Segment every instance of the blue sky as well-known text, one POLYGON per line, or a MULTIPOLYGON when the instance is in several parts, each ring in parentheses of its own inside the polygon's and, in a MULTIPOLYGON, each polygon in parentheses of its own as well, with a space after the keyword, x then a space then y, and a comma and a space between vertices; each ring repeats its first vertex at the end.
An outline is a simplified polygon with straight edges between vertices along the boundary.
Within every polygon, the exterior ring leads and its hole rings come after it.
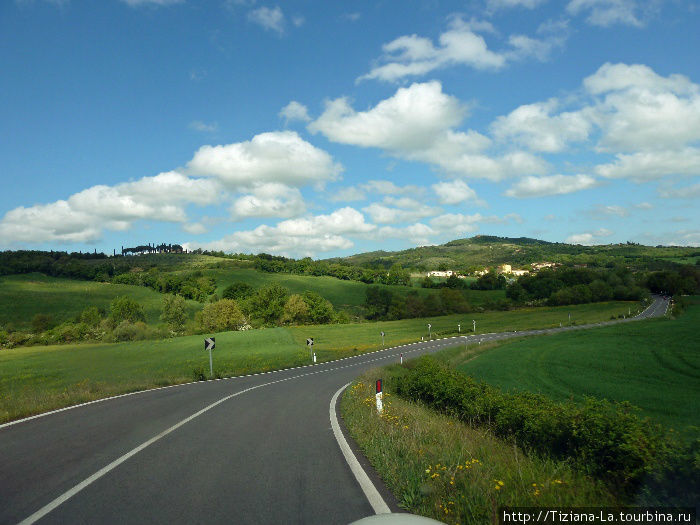
POLYGON ((0 148, 3 190, 0 194, 0 249, 105 250, 154 242, 169 242, 229 252, 260 252, 321 258, 379 249, 401 249, 481 234, 534 237, 550 241, 598 244, 632 241, 644 244, 700 245, 700 3, 688 0, 517 0, 336 2, 239 0, 13 0, 0 3, 0 148))

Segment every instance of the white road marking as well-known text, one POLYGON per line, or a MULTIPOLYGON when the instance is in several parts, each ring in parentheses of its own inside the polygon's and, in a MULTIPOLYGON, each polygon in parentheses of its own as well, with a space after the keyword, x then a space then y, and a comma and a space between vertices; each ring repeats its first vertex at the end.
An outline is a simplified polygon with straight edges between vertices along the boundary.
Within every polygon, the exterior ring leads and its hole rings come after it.
POLYGON ((332 429, 335 437, 346 461, 362 490, 376 514, 387 514, 392 512, 360 464, 347 442, 340 428, 336 415, 336 405, 338 397, 347 387, 351 383, 348 383, 335 392, 331 400, 329 410, 329 415, 332 429))

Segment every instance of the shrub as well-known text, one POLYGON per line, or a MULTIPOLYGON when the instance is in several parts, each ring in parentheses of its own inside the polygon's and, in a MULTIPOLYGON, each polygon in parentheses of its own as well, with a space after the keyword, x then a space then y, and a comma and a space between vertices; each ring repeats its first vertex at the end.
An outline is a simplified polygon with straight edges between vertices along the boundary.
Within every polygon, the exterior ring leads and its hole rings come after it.
POLYGON ((183 330, 187 318, 185 310, 185 301, 183 297, 178 295, 172 295, 168 294, 163 297, 162 306, 162 311, 160 319, 167 324, 170 329, 177 332, 183 330))
POLYGON ((144 340, 149 338, 151 334, 147 325, 141 321, 133 323, 124 319, 113 331, 112 336, 114 340, 118 342, 144 340))
MULTIPOLYGON (((583 471, 607 482, 613 491, 628 498, 640 488, 645 479, 665 456, 670 446, 659 427, 639 418, 628 403, 612 403, 605 400, 587 399, 582 405, 571 402, 556 402, 538 394, 525 393, 505 394, 495 387, 479 383, 429 357, 423 357, 411 368, 402 373, 396 380, 397 394, 410 399, 418 400, 469 423, 487 426, 498 436, 513 439, 524 449, 556 458, 569 458, 583 471)), ((699 463, 695 471, 696 476, 700 467, 699 463)))
POLYGON ((110 309, 111 317, 115 325, 117 325, 123 321, 128 321, 131 323, 135 323, 139 321, 146 322, 145 314, 142 306, 132 299, 127 296, 118 296, 110 303, 110 309))
POLYGON ((218 332, 232 330, 237 330, 246 324, 246 320, 237 303, 231 299, 222 299, 214 303, 207 304, 199 314, 197 319, 200 329, 211 332, 218 332))
POLYGON ((31 321, 32 330, 36 333, 40 333, 45 331, 49 329, 53 322, 53 316, 49 314, 37 313, 33 317, 31 321))

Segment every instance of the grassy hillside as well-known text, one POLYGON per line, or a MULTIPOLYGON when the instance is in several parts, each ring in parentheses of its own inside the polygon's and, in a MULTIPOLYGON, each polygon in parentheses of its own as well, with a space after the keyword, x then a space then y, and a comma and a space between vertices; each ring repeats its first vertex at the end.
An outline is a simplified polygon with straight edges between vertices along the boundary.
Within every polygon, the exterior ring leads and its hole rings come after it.
MULTIPOLYGON (((110 302, 117 296, 126 295, 140 303, 144 308, 148 322, 154 324, 159 322, 163 295, 148 288, 136 286, 114 284, 49 277, 42 274, 35 273, 0 277, 0 326, 10 323, 17 329, 28 329, 35 313, 51 314, 56 324, 73 318, 89 306, 103 307, 108 310, 110 302)), ((187 301, 189 315, 201 307, 195 301, 187 301)))
POLYGON ((678 429, 691 425, 700 426, 700 413, 697 409, 697 401, 700 397, 700 342, 696 330, 700 323, 700 299, 696 298, 693 305, 676 320, 663 319, 618 325, 593 330, 526 339, 518 342, 506 343, 460 365, 460 370, 476 378, 506 389, 539 392, 558 400, 572 398, 580 400, 586 395, 620 401, 628 401, 642 409, 643 414, 678 429))
MULTIPOLYGON (((120 393, 193 380, 195 368, 208 373, 208 355, 203 350, 203 336, 189 336, 159 341, 150 341, 109 344, 90 344, 8 349, 0 352, 0 422, 56 408, 120 393)), ((386 345, 417 341, 427 334, 427 321, 433 325, 433 334, 450 335, 456 333, 459 321, 464 326, 471 322, 472 316, 447 316, 423 320, 407 320, 388 322, 279 328, 215 334, 217 346, 214 352, 214 372, 221 376, 229 376, 306 364, 310 361, 305 341, 308 336, 316 339, 314 348, 320 360, 329 360, 381 348, 380 330, 386 331, 386 345)), ((555 308, 479 314, 475 316, 478 331, 498 331, 558 325, 572 310, 574 319, 580 322, 590 322, 604 320, 627 311, 628 303, 606 303, 597 305, 584 305, 573 308, 555 308)))
POLYGON ((463 269, 472 266, 494 266, 505 263, 519 266, 542 261, 604 265, 609 263, 629 265, 639 268, 657 269, 674 264, 694 264, 700 256, 700 249, 691 247, 655 247, 632 244, 617 244, 594 246, 585 246, 560 243, 554 243, 528 238, 503 238, 491 236, 476 236, 471 238, 455 240, 439 246, 428 246, 393 252, 376 251, 329 260, 353 264, 388 267, 397 262, 406 267, 434 270, 442 263, 453 269, 463 269))

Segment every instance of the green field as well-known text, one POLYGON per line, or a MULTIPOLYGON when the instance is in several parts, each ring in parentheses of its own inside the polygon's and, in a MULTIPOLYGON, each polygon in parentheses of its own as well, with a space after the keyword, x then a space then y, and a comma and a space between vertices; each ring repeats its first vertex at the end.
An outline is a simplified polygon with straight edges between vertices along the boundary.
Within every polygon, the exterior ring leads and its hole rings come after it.
MULTIPOLYGON (((275 282, 287 288, 293 293, 302 293, 306 291, 312 291, 321 295, 332 303, 336 309, 342 309, 356 315, 361 314, 366 292, 368 285, 358 281, 342 280, 327 276, 312 276, 278 273, 267 273, 252 269, 238 268, 230 269, 211 269, 203 270, 203 274, 214 278, 217 283, 217 292, 220 296, 224 289, 235 281, 243 281, 256 288, 275 282)), ((505 298, 505 290, 483 291, 465 290, 467 301, 474 306, 482 305, 489 301, 494 301, 505 298)), ((405 295, 412 290, 417 291, 422 297, 439 291, 417 287, 393 286, 380 285, 399 295, 405 295)))
MULTIPOLYGON (((89 344, 7 349, 0 352, 0 422, 44 411, 115 394, 193 380, 195 367, 208 371, 208 356, 203 350, 203 336, 186 336, 167 340, 104 344, 89 344)), ((314 348, 320 361, 330 360, 381 348, 380 330, 386 331, 386 345, 418 341, 423 336, 427 338, 427 323, 431 322, 434 335, 444 336, 456 334, 457 323, 470 324, 473 316, 446 316, 434 318, 384 322, 278 328, 216 334, 217 347, 214 353, 215 375, 229 376, 306 364, 310 361, 305 341, 307 337, 315 337, 314 348)), ((558 325, 571 310, 579 323, 604 320, 627 311, 630 303, 602 303, 597 305, 582 305, 577 307, 534 309, 476 314, 477 331, 499 331, 558 325)))
MULTIPOLYGON (((11 323, 15 329, 26 329, 30 327, 33 316, 39 313, 52 315, 55 324, 71 320, 88 306, 104 307, 108 312, 110 303, 116 296, 127 295, 143 306, 148 323, 158 324, 160 315, 163 295, 155 291, 145 287, 50 277, 37 273, 25 274, 0 277, 0 327, 11 323)), ((188 314, 191 318, 195 311, 202 307, 194 301, 187 301, 188 314)))
POLYGON ((459 365, 458 369, 476 378, 505 389, 538 392, 559 400, 571 398, 581 400, 586 395, 618 401, 628 401, 642 409, 642 414, 679 430, 689 425, 700 426, 700 412, 697 407, 700 396, 700 339, 697 331, 700 324, 700 301, 696 297, 694 303, 676 320, 662 319, 616 325, 593 330, 526 339, 501 345, 459 365))

